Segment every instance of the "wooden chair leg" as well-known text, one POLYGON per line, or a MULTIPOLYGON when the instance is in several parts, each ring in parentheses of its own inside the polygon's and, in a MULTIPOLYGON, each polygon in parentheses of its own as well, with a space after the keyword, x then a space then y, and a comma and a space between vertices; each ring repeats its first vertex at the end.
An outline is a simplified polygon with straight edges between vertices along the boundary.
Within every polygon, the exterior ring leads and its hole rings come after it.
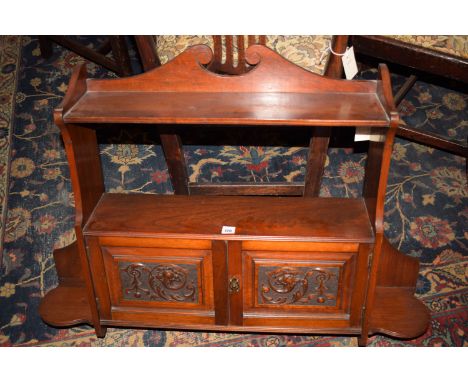
POLYGON ((189 193, 187 178, 188 179, 182 143, 179 135, 173 132, 168 131, 160 133, 161 144, 167 164, 174 192, 177 195, 188 195, 189 193))
MULTIPOLYGON (((324 170, 331 135, 334 141, 340 141, 344 139, 348 142, 352 141, 354 136, 350 135, 345 137, 342 134, 343 129, 334 129, 330 132, 329 128, 317 127, 310 142, 309 149, 305 183, 304 196, 310 196, 315 197, 319 196, 321 181, 324 170)), ((334 78, 341 78, 343 74, 343 67, 340 56, 336 56, 331 53, 324 76, 334 78)), ((334 52, 341 53, 345 52, 348 44, 349 36, 345 35, 338 35, 333 37, 331 45, 334 52)))
POLYGON ((410 75, 403 85, 402 86, 395 95, 394 100, 395 105, 397 108, 406 95, 411 89, 415 83, 417 79, 418 78, 414 75, 410 75))
MULTIPOLYGON (((438 149, 457 155, 468 158, 468 147, 454 141, 449 140, 442 136, 437 134, 424 131, 406 126, 399 126, 397 130, 397 136, 438 149)), ((410 75, 403 85, 396 94, 394 98, 395 105, 398 106, 402 101, 408 92, 409 92, 418 78, 414 75, 410 75)))
POLYGON ((110 36, 110 43, 113 57, 116 62, 117 66, 120 70, 119 75, 124 76, 128 76, 132 74, 131 64, 127 46, 125 40, 125 36, 110 36))
MULTIPOLYGON (((348 147, 352 147, 354 142, 354 129, 346 129, 332 128, 331 139, 331 146, 348 147)), ((335 55, 330 53, 330 57, 324 74, 327 77, 336 78, 338 79, 343 77, 344 71, 341 56, 335 55)), ((337 35, 333 37, 331 44, 333 51, 340 54, 345 52, 348 45, 349 36, 345 35, 337 35)))
POLYGON ((43 58, 47 59, 51 57, 53 53, 53 45, 51 40, 46 36, 38 36, 41 55, 43 58))
POLYGON ((314 131, 313 136, 311 137, 308 154, 306 173, 304 192, 303 196, 313 197, 317 197, 319 196, 321 181, 323 175, 330 138, 330 129, 326 127, 317 127, 314 131))
POLYGON ((156 53, 156 43, 154 39, 150 36, 146 36, 136 35, 135 39, 143 68, 145 72, 152 69, 160 66, 161 64, 159 59, 156 53))
POLYGON ((422 130, 412 128, 404 126, 399 126, 397 130, 397 136, 422 144, 441 150, 457 155, 468 158, 468 147, 456 142, 447 139, 437 134, 422 131, 422 130))
POLYGON ((111 48, 111 43, 110 39, 106 39, 96 50, 101 54, 106 55, 111 52, 112 46, 111 48))
POLYGON ((99 47, 98 50, 91 49, 69 37, 63 36, 57 36, 40 36, 39 41, 41 45, 41 49, 44 48, 44 54, 51 54, 51 44, 55 43, 62 46, 88 60, 102 66, 107 69, 119 75, 128 75, 132 74, 130 62, 124 37, 122 36, 113 36, 110 42, 114 58, 113 60, 100 52, 108 50, 107 49, 106 45, 99 47))

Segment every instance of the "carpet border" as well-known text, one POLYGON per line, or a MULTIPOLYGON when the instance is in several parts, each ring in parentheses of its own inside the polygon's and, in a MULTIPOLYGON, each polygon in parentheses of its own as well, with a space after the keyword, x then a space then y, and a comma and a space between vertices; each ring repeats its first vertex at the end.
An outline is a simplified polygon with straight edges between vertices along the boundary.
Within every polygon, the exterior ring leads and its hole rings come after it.
POLYGON ((2 202, 0 202, 0 268, 3 264, 3 249, 5 230, 7 217, 10 176, 11 157, 12 147, 12 141, 14 129, 14 116, 16 105, 15 98, 21 65, 21 56, 23 44, 23 36, 0 36, 5 44, 7 38, 16 38, 16 45, 12 51, 14 54, 12 63, 16 64, 14 71, 11 72, 12 81, 9 86, 5 91, 6 94, 11 94, 10 104, 6 107, 9 119, 7 121, 7 140, 4 155, 0 155, 0 166, 3 166, 5 171, 0 176, 0 190, 3 189, 4 193, 4 198, 2 202))

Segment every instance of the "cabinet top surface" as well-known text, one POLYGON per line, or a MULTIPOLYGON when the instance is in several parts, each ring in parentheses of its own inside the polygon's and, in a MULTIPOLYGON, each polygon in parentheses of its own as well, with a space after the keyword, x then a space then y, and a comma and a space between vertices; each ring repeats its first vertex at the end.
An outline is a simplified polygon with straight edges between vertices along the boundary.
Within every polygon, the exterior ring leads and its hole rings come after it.
POLYGON ((100 236, 179 238, 234 240, 268 240, 334 242, 373 242, 374 237, 363 199, 339 198, 312 198, 292 197, 198 196, 131 194, 104 194, 94 211, 84 229, 85 235, 100 236), (237 227, 234 235, 220 234, 223 226, 237 227))

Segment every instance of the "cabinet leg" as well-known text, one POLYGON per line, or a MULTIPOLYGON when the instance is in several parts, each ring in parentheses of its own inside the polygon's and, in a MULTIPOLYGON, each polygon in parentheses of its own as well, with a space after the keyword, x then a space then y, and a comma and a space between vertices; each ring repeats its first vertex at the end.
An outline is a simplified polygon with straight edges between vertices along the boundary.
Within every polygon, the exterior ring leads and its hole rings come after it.
POLYGON ((107 330, 107 326, 102 326, 99 324, 95 326, 96 337, 97 336, 99 338, 104 338, 106 336, 107 330))
POLYGON ((362 335, 358 337, 358 346, 361 347, 366 347, 368 342, 368 335, 364 334, 360 334, 362 335))

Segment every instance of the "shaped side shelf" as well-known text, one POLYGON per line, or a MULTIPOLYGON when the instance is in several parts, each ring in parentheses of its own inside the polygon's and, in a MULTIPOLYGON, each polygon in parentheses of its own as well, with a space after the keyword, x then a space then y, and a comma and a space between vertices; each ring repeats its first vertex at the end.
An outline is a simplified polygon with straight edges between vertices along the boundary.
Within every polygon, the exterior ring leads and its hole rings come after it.
POLYGON ((414 288, 396 287, 377 287, 375 295, 375 303, 370 320, 370 334, 379 333, 386 334, 394 337, 407 338, 414 338, 423 334, 427 329, 429 323, 430 317, 428 309, 423 303, 414 296, 414 288))
POLYGON ((81 269, 77 241, 72 244, 63 248, 54 250, 54 258, 59 279, 59 286, 51 291, 43 298, 39 307, 39 312, 44 321, 53 326, 68 326, 86 323, 93 325, 92 316, 87 294, 86 287, 81 269))

